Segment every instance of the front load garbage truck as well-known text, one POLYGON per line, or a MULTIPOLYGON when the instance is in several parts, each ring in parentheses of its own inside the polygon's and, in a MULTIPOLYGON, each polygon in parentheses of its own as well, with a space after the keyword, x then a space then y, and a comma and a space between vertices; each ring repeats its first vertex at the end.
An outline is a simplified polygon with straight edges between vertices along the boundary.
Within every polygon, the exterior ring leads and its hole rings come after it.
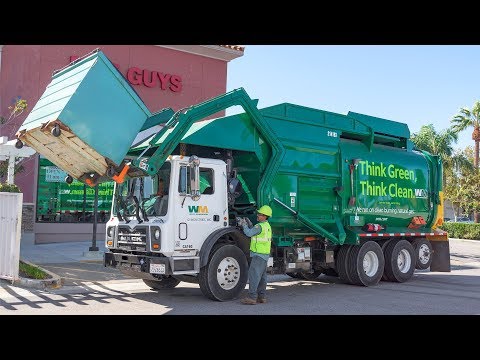
POLYGON ((443 223, 442 164, 439 157, 413 148, 408 125, 353 112, 344 115, 288 103, 257 109, 257 103, 241 88, 177 111, 167 108, 157 113, 151 114, 142 101, 104 54, 97 50, 55 73, 50 84, 17 133, 19 147, 26 143, 69 174, 69 179, 75 178, 92 186, 103 181, 116 181, 111 220, 106 223, 106 249, 103 264, 143 280, 154 289, 173 288, 181 281, 198 283, 203 294, 210 299, 224 301, 236 298, 246 285, 249 256, 249 240, 237 226, 238 218, 255 219, 256 208, 268 204, 274 211, 270 220, 273 236, 268 269, 270 274, 286 274, 295 278, 313 280, 323 273, 338 277, 345 283, 366 286, 377 285, 379 281, 404 282, 411 278, 415 270, 450 271, 448 234, 436 228, 443 223), (233 106, 239 106, 244 110, 238 114, 211 119, 213 114, 233 106), (160 124, 162 129, 134 142, 135 135, 160 124))

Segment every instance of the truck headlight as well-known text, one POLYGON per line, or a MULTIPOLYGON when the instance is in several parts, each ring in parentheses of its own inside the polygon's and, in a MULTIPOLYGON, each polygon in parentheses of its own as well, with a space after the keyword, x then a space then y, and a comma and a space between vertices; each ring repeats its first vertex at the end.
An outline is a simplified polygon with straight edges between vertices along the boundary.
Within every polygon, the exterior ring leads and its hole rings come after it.
POLYGON ((161 247, 161 230, 159 227, 153 226, 150 229, 151 251, 159 251, 161 247))
POLYGON ((108 226, 106 230, 106 247, 113 247, 114 245, 115 226, 108 226))

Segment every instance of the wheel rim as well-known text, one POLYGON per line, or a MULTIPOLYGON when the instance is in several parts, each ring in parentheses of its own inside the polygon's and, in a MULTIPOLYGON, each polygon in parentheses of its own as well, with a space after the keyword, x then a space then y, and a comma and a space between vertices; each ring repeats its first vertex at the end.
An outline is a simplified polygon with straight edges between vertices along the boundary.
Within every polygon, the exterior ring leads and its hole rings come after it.
POLYGON ((226 257, 221 261, 217 267, 217 281, 221 288, 225 290, 229 290, 233 288, 238 284, 240 277, 240 268, 239 264, 235 258, 231 257, 226 257))
POLYGON ((423 244, 419 247, 418 254, 418 259, 420 262, 421 263, 425 265, 426 264, 429 262, 431 254, 430 251, 429 247, 425 244, 423 244))
POLYGON ((403 273, 407 273, 411 267, 412 260, 410 254, 406 249, 402 249, 399 253, 398 257, 397 258, 397 265, 399 270, 403 273))
POLYGON ((365 255, 363 259, 363 269, 365 273, 368 277, 372 277, 378 272, 379 264, 379 260, 377 254, 373 251, 368 251, 365 255))

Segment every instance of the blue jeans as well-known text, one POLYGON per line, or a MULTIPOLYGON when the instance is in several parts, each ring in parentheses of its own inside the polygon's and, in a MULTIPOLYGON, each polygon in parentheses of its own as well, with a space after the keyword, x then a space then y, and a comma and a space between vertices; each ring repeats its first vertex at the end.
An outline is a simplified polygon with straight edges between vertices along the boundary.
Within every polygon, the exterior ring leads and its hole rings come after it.
POLYGON ((252 299, 257 299, 257 297, 266 297, 267 275, 266 271, 267 269, 267 261, 260 256, 258 256, 251 252, 251 261, 250 266, 248 272, 248 277, 249 285, 248 296, 252 299))

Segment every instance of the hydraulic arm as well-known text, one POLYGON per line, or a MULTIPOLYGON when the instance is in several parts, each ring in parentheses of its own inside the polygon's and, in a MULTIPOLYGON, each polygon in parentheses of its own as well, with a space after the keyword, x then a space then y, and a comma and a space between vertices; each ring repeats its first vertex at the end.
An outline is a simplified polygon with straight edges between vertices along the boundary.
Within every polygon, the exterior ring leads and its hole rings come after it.
POLYGON ((272 152, 272 159, 268 164, 259 186, 258 191, 258 198, 260 203, 267 203, 273 200, 264 198, 269 191, 265 191, 270 187, 273 180, 273 176, 278 168, 284 155, 285 151, 284 147, 274 133, 271 127, 258 110, 256 106, 257 101, 251 99, 243 88, 239 88, 227 93, 190 107, 182 109, 176 112, 159 132, 149 141, 149 145, 132 163, 132 165, 141 169, 151 175, 155 174, 175 148, 181 141, 183 137, 194 123, 211 115, 230 107, 238 105, 242 107, 264 139, 270 144, 272 152), (142 157, 148 149, 159 146, 152 155, 148 159, 142 157), (170 134, 166 135, 169 130, 172 130, 170 134), (160 140, 162 140, 158 146, 157 142, 160 140))

